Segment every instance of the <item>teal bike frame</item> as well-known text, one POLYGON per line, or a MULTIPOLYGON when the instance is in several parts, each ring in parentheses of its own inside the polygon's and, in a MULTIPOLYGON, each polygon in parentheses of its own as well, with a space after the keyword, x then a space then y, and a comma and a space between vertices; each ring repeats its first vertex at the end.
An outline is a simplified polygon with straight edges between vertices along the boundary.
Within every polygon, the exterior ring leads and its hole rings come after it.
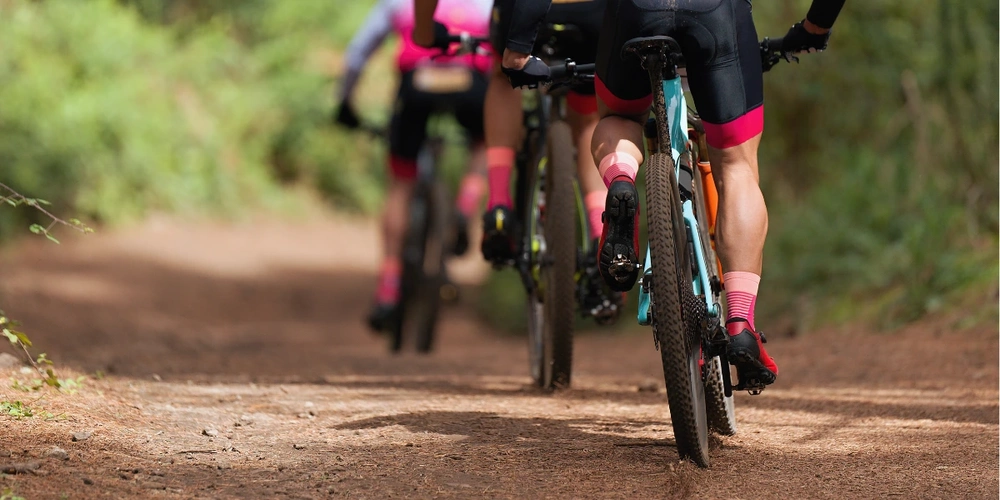
MULTIPOLYGON (((674 162, 676 175, 680 186, 681 155, 689 152, 687 106, 682 85, 681 76, 669 80, 662 81, 671 140, 671 152, 674 162)), ((710 319, 717 319, 722 313, 720 305, 713 300, 709 273, 698 224, 694 211, 693 200, 689 199, 682 202, 682 213, 688 235, 688 241, 693 243, 693 254, 698 274, 693 280, 694 294, 703 296, 710 319)), ((638 322, 642 325, 651 325, 650 311, 650 294, 647 288, 639 286, 638 322)), ((642 275, 644 279, 651 274, 651 265, 650 250, 647 243, 646 255, 642 275)), ((700 192, 695 196, 701 196, 700 192)))

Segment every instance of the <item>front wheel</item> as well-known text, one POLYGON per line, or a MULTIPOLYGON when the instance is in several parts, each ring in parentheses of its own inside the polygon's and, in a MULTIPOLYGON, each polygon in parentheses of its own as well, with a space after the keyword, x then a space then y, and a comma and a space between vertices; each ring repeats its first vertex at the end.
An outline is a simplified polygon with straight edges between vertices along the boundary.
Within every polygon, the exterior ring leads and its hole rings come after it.
POLYGON ((652 326, 659 345, 673 429, 680 457, 690 459, 703 468, 709 466, 708 431, 705 388, 702 377, 702 345, 700 337, 692 334, 693 318, 688 306, 697 302, 691 287, 687 250, 687 241, 674 174, 674 162, 670 154, 656 153, 651 156, 646 167, 647 216, 652 274, 648 276, 652 307, 652 326))

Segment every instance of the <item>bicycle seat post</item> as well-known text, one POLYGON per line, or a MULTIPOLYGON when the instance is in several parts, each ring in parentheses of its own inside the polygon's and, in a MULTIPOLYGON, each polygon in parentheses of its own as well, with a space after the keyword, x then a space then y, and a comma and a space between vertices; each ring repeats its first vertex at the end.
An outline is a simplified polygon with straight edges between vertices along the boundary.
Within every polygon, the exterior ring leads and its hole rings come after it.
POLYGON ((654 98, 653 113, 654 111, 658 139, 657 143, 660 148, 669 148, 670 142, 670 136, 669 125, 666 114, 665 98, 663 88, 663 81, 678 78, 677 65, 683 59, 680 44, 673 38, 667 36, 635 37, 626 42, 622 49, 621 58, 626 59, 635 58, 649 74, 651 87, 654 98))

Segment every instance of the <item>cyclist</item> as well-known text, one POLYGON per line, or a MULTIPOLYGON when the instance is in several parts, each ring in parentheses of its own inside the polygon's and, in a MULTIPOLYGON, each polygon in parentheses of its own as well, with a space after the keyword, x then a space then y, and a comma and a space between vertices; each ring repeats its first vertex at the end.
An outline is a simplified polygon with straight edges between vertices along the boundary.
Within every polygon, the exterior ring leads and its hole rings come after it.
MULTIPOLYGON (((507 37, 515 0, 494 0, 491 30, 491 40, 497 59, 489 84, 485 104, 487 159, 489 194, 486 212, 483 217, 484 227, 482 250, 485 259, 498 264, 506 263, 514 257, 515 244, 511 221, 520 220, 512 212, 510 185, 516 150, 520 143, 523 119, 520 93, 512 87, 501 70, 499 54, 513 41, 507 37)), ((597 50, 597 40, 606 0, 574 0, 570 2, 556 2, 544 18, 547 23, 571 25, 579 29, 582 35, 579 41, 561 48, 561 57, 568 57, 579 63, 593 63, 597 50)), ((593 84, 584 84, 573 87, 567 97, 567 121, 571 128, 579 152, 590 151, 592 133, 599 119, 593 84)), ((602 228, 601 216, 607 191, 597 172, 591 155, 580 153, 577 157, 579 177, 583 191, 591 234, 598 235, 602 228)), ((437 0, 414 0, 418 17, 413 39, 424 47, 437 45, 443 31, 439 27, 435 33, 431 19, 437 4, 437 0)), ((513 49, 531 52, 533 39, 526 42, 515 42, 513 49)))
MULTIPOLYGON (((602 118, 594 134, 592 152, 608 190, 605 213, 606 220, 601 240, 600 269, 608 285, 617 290, 629 290, 637 280, 638 248, 638 194, 634 184, 637 171, 643 159, 642 126, 648 118, 652 99, 648 74, 638 63, 621 57, 622 46, 633 37, 668 35, 680 42, 695 103, 703 120, 719 197, 717 248, 723 267, 727 306, 726 329, 730 336, 728 359, 736 366, 741 381, 755 380, 764 385, 774 382, 779 369, 767 353, 754 323, 754 310, 762 266, 762 255, 767 227, 767 210, 759 185, 757 151, 763 129, 763 97, 762 68, 750 0, 609 0, 598 48, 596 87, 602 118)), ((826 48, 831 28, 845 0, 814 0, 805 18, 788 31, 781 48, 788 53, 821 51, 826 48)), ((548 71, 544 63, 509 43, 502 60, 514 87, 546 80, 548 71)), ((550 0, 517 0, 509 39, 531 44, 550 0)))
MULTIPOLYGON (((401 252, 407 217, 407 207, 417 170, 416 159, 427 134, 427 123, 431 114, 440 111, 451 111, 471 140, 469 171, 461 182, 457 199, 455 254, 463 254, 468 246, 467 220, 478 207, 486 188, 482 172, 485 160, 482 107, 491 60, 471 55, 440 57, 441 51, 419 47, 412 42, 410 35, 414 25, 414 12, 411 0, 380 0, 373 8, 350 44, 346 56, 347 72, 343 79, 339 94, 339 107, 335 120, 346 127, 355 128, 361 125, 350 100, 363 69, 370 57, 392 31, 399 35, 398 69, 400 73, 400 84, 390 125, 389 140, 390 156, 389 160, 390 180, 382 221, 384 253, 373 309, 368 319, 373 330, 383 330, 394 317, 400 296, 401 252)), ((487 0, 442 0, 443 5, 438 17, 447 29, 485 38, 489 31, 490 5, 487 0)))

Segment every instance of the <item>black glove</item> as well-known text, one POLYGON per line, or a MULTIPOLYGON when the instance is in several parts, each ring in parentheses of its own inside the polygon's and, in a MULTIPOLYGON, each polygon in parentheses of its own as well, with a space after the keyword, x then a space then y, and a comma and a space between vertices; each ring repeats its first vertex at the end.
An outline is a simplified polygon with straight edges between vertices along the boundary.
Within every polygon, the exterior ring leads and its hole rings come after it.
POLYGON ((356 129, 360 127, 360 121, 349 102, 345 101, 340 104, 340 105, 335 117, 335 122, 349 129, 356 129))
MULTIPOLYGON (((442 50, 447 50, 451 44, 449 40, 450 36, 447 26, 435 20, 434 22, 434 39, 431 46, 424 48, 436 48, 442 50)), ((414 44, 421 45, 414 40, 414 44)))
POLYGON ((532 88, 536 87, 540 84, 551 80, 551 75, 549 67, 539 58, 531 55, 522 70, 517 70, 504 67, 502 69, 503 73, 507 76, 513 88, 527 87, 532 88))
POLYGON ((803 27, 803 22, 799 22, 792 26, 784 37, 781 49, 784 53, 793 54, 801 52, 807 52, 822 51, 826 49, 830 36, 830 32, 820 35, 810 33, 803 27))

